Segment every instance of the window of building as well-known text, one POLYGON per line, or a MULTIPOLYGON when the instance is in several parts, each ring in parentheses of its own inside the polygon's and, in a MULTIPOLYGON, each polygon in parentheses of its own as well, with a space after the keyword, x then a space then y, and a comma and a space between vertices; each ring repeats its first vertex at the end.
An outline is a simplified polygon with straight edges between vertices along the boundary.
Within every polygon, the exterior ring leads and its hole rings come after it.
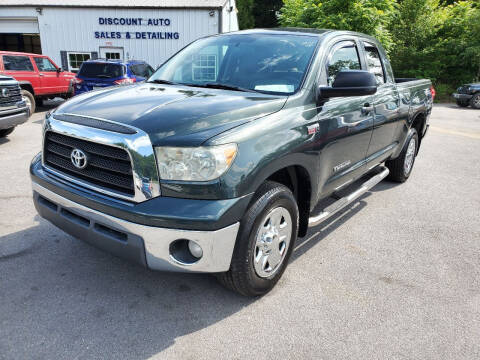
POLYGON ((3 61, 5 70, 16 71, 33 71, 33 66, 29 57, 25 56, 3 56, 3 61))
POLYGON ((51 72, 55 72, 58 70, 57 69, 53 63, 47 58, 45 58, 35 57, 34 60, 36 64, 39 71, 51 72))
POLYGON ((105 52, 105 58, 108 60, 120 60, 120 53, 118 52, 105 52))
POLYGON ((91 57, 90 53, 85 53, 69 52, 68 55, 68 65, 69 69, 67 70, 77 73, 79 70, 83 62, 90 59, 91 57))
POLYGON ((215 81, 217 74, 217 56, 214 54, 197 54, 199 55, 194 55, 194 59, 192 65, 192 77, 194 81, 215 81))
POLYGON ((334 51, 329 61, 328 68, 328 83, 330 87, 332 85, 338 73, 343 70, 357 70, 361 69, 360 60, 357 49, 355 44, 351 42, 345 42, 345 45, 339 45, 334 51))
POLYGON ((382 84, 386 82, 385 77, 384 71, 379 53, 377 47, 373 45, 368 43, 364 43, 365 47, 366 56, 367 64, 369 71, 374 74, 377 82, 377 84, 382 84))

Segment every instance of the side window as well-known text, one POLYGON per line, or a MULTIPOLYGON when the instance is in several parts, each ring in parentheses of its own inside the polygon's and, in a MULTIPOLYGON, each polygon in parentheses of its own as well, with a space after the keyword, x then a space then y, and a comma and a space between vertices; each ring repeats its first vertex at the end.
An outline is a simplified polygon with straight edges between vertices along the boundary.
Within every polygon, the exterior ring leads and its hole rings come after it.
POLYGON ((345 44, 335 48, 334 49, 328 64, 328 85, 331 86, 335 79, 337 74, 342 70, 360 70, 361 68, 360 59, 358 53, 357 48, 355 44, 351 42, 345 42, 345 44))
POLYGON ((369 43, 364 43, 365 48, 367 65, 370 72, 374 74, 378 84, 384 84, 386 81, 384 70, 380 56, 377 47, 369 43))
POLYGON ((44 58, 34 57, 35 62, 39 71, 52 72, 52 71, 55 72, 58 70, 48 58, 44 58))
POLYGON ((3 56, 3 61, 5 70, 16 71, 34 71, 33 66, 29 57, 25 56, 3 56))

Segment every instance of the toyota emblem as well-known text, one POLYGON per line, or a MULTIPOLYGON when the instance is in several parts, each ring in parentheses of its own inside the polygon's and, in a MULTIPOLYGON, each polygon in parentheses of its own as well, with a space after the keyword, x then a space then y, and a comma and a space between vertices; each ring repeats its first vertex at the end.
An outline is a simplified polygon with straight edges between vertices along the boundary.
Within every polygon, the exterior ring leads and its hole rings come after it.
POLYGON ((87 157, 85 153, 82 150, 78 149, 73 149, 71 153, 71 161, 74 166, 78 169, 84 169, 87 165, 87 157))
POLYGON ((1 96, 4 97, 9 97, 10 93, 9 89, 7 88, 3 88, 1 91, 1 96))

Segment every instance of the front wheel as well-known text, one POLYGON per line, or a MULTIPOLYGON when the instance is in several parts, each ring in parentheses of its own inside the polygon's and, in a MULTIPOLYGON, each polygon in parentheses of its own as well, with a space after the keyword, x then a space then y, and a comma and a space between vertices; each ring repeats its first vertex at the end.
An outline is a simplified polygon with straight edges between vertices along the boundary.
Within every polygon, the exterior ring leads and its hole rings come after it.
POLYGON ((416 156, 419 143, 419 140, 417 130, 412 128, 409 132, 407 140, 401 153, 396 159, 392 160, 386 161, 386 166, 390 169, 389 179, 398 182, 405 182, 409 177, 412 171, 416 156))
POLYGON ((471 107, 476 109, 480 109, 480 92, 478 93, 477 93, 470 99, 470 103, 471 107))
POLYGON ((275 182, 266 181, 258 190, 248 210, 242 219, 229 271, 225 273, 216 274, 221 284, 230 289, 246 296, 255 296, 264 295, 274 287, 286 269, 297 236, 299 216, 297 204, 291 191, 283 185, 275 182))
POLYGON ((30 110, 30 115, 31 115, 35 112, 36 106, 35 98, 34 97, 29 91, 25 90, 21 90, 22 99, 25 101, 30 110))

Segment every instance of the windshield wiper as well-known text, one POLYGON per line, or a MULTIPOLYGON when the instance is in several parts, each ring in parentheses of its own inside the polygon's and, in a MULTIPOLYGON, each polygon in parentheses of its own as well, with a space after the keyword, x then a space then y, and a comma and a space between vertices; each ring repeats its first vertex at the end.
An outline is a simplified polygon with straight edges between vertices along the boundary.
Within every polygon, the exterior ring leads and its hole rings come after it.
POLYGON ((155 79, 154 80, 146 81, 149 83, 166 84, 171 85, 176 85, 177 83, 166 80, 160 79, 155 79))
POLYGON ((217 83, 207 83, 203 84, 184 84, 188 86, 200 87, 211 88, 229 90, 239 91, 246 92, 257 92, 257 91, 240 87, 225 84, 217 83))

